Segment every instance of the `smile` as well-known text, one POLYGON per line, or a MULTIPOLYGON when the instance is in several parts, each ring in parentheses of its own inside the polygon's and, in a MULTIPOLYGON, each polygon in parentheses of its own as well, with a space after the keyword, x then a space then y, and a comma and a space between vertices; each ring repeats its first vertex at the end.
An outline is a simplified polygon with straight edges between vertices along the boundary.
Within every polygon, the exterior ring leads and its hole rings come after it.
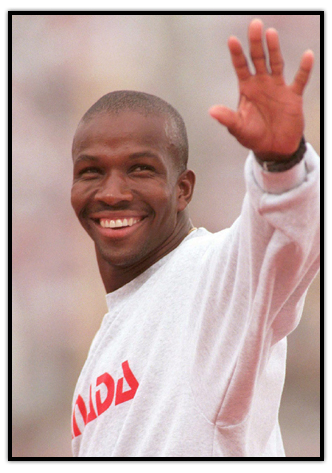
POLYGON ((142 218, 129 218, 110 220, 112 219, 101 218, 99 222, 101 226, 101 227, 106 228, 113 228, 111 229, 117 228, 130 227, 136 224, 142 220, 142 218))

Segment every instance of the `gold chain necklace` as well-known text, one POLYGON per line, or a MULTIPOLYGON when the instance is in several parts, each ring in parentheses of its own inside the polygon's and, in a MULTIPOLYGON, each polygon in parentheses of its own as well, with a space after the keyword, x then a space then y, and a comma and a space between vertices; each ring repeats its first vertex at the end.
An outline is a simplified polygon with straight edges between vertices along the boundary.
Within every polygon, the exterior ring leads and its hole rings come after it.
POLYGON ((194 231, 197 230, 197 227, 192 227, 194 228, 191 228, 187 235, 187 236, 194 231))

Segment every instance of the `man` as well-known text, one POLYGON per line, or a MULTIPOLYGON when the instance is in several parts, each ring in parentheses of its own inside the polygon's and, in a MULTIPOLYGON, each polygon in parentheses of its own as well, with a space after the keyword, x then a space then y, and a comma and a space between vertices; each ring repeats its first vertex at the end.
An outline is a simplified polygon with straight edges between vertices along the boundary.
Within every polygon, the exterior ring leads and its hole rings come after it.
POLYGON ((209 112, 243 144, 251 150, 245 168, 247 191, 241 215, 230 228, 214 234, 193 227, 187 210, 195 184, 195 174, 187 168, 188 148, 184 124, 178 113, 162 100, 147 94, 128 91, 113 92, 101 98, 82 118, 73 141, 74 177, 72 191, 72 205, 82 225, 94 241, 98 264, 107 295, 108 311, 93 342, 74 394, 72 429, 74 457, 277 457, 285 456, 277 418, 285 373, 286 337, 298 324, 308 286, 319 269, 319 160, 313 149, 303 138, 304 123, 301 98, 314 62, 312 51, 305 52, 294 80, 290 86, 285 84, 277 32, 273 28, 266 31, 269 65, 264 57, 262 23, 255 19, 249 26, 250 53, 256 72, 251 75, 239 41, 234 37, 229 38, 229 48, 239 82, 240 102, 236 113, 223 106, 214 106, 209 112))

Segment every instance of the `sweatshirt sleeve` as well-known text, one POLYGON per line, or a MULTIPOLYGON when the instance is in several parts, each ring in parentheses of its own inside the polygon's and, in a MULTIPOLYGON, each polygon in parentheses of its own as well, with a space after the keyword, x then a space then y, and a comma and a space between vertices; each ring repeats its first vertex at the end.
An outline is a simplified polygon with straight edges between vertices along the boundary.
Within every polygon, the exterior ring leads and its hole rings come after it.
POLYGON ((260 167, 251 152, 246 162, 245 171, 247 190, 240 218, 231 230, 231 243, 229 249, 241 271, 236 271, 231 292, 230 314, 237 314, 236 329, 241 334, 236 346, 236 357, 227 390, 224 396, 218 417, 222 425, 228 425, 241 423, 251 408, 260 419, 260 410, 259 403, 268 397, 271 404, 278 405, 281 394, 282 379, 275 383, 282 376, 281 357, 277 364, 278 370, 271 369, 280 346, 279 344, 299 323, 307 290, 319 269, 320 240, 319 183, 319 158, 311 146, 307 144, 307 150, 303 161, 285 173, 267 173, 260 167), (241 305, 244 309, 242 317, 239 317, 241 305))
POLYGON ((248 200, 244 205, 244 220, 241 231, 245 231, 245 226, 250 225, 252 233, 249 243, 253 263, 257 265, 253 270, 257 281, 253 289, 253 308, 256 304, 259 314, 267 314, 266 327, 273 328, 273 342, 278 341, 292 331, 298 324, 306 292, 319 268, 320 238, 319 183, 319 158, 309 143, 307 149, 304 159, 300 163, 289 170, 281 173, 272 173, 264 171, 255 159, 251 151, 245 166, 248 200), (258 234, 264 229, 265 246, 258 234), (249 218, 251 223, 245 222, 249 218))
POLYGON ((307 144, 307 150, 303 160, 288 171, 277 173, 270 173, 263 170, 250 152, 245 166, 246 191, 240 216, 229 229, 213 234, 208 249, 199 262, 201 267, 193 313, 200 313, 193 323, 191 385, 197 404, 206 417, 212 422, 216 419, 220 428, 238 425, 240 430, 245 428, 243 422, 251 418, 249 412, 254 412, 255 425, 260 422, 274 423, 281 395, 284 373, 285 337, 294 330, 299 323, 307 290, 319 269, 320 232, 319 191, 319 158, 311 146, 307 144), (262 410, 259 403, 267 399, 270 407, 262 410), (219 405, 217 415, 213 409, 215 405, 219 405))

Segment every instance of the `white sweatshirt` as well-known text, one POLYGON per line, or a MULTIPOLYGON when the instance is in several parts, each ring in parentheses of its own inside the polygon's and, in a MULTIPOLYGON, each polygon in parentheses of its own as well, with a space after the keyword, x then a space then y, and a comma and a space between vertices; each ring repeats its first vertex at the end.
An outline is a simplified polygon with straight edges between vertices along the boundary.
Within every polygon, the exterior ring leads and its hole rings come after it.
POLYGON ((278 412, 285 377, 286 337, 299 323, 307 288, 319 269, 319 158, 308 144, 305 159, 287 172, 271 173, 263 171, 250 152, 245 168, 247 190, 241 215, 230 228, 213 234, 201 228, 188 235, 180 245, 134 280, 107 296, 108 311, 93 342, 74 394, 72 425, 73 456, 86 457, 277 457, 285 456, 278 421, 278 412))

